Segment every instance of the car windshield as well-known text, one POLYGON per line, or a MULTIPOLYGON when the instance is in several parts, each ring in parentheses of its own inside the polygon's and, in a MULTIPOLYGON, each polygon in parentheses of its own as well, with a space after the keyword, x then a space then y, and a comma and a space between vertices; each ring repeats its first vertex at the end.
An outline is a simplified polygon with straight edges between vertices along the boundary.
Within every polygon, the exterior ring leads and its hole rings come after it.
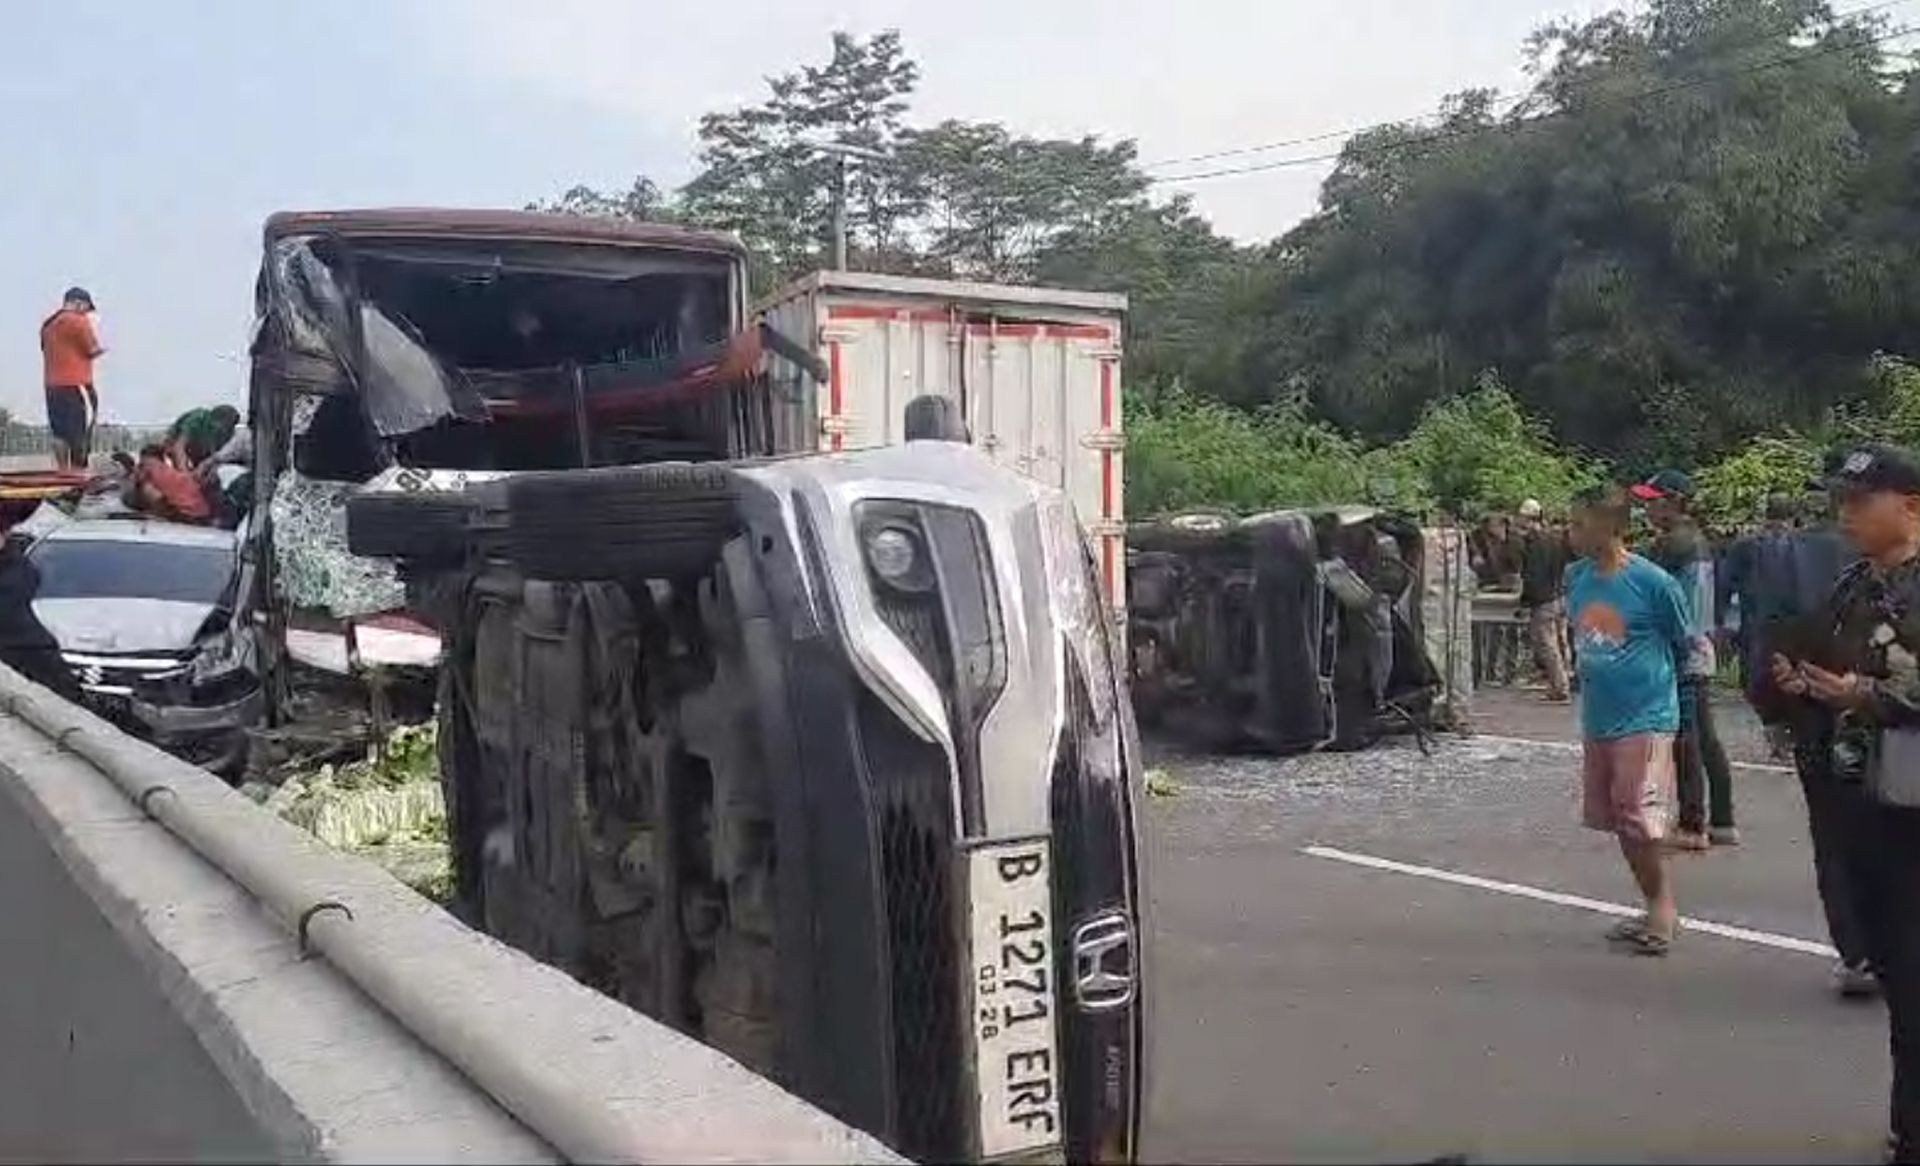
POLYGON ((49 539, 36 547, 30 558, 40 578, 34 595, 39 599, 138 598, 207 604, 219 604, 233 575, 234 553, 218 547, 173 545, 161 542, 71 539, 49 539))

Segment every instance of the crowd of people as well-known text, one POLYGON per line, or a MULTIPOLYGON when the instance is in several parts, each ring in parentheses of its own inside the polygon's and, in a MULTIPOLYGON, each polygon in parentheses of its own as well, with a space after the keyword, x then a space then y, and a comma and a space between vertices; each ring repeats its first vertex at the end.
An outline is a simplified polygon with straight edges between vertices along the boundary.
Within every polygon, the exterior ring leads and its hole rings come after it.
MULTIPOLYGON (((175 522, 232 526, 246 510, 249 494, 245 471, 251 460, 251 436, 233 405, 189 409, 173 422, 162 441, 145 446, 136 454, 115 450, 106 469, 88 484, 88 494, 115 493, 128 508, 175 522)), ((99 405, 94 364, 105 352, 96 327, 94 299, 86 289, 74 286, 63 294, 61 306, 41 324, 40 336, 44 370, 46 411, 56 469, 90 471, 99 405)))
POLYGON ((1889 1014, 1894 1074, 1889 1158, 1920 1162, 1920 914, 1912 906, 1920 897, 1920 459, 1894 446, 1868 445, 1835 453, 1819 483, 1822 504, 1810 510, 1795 496, 1771 499, 1762 525, 1715 546, 1689 512, 1693 486, 1684 473, 1669 470, 1631 487, 1598 489, 1578 499, 1563 530, 1524 513, 1517 548, 1482 539, 1479 558, 1502 554, 1522 577, 1529 544, 1543 566, 1533 589, 1517 581, 1537 632, 1533 642, 1553 700, 1565 697, 1552 678, 1561 612, 1569 620, 1584 746, 1582 815, 1586 826, 1613 834, 1645 904, 1643 912, 1612 927, 1608 940, 1637 955, 1666 956, 1677 942, 1679 919, 1669 854, 1738 844, 1730 766, 1715 729, 1711 689, 1721 651, 1733 654, 1742 687, 1779 748, 1791 757, 1805 792, 1818 888, 1836 951, 1835 986, 1844 997, 1884 996, 1889 1014), (1554 546, 1568 559, 1556 582, 1544 567, 1554 546), (1635 544, 1635 518, 1643 515, 1652 532, 1635 544))
MULTIPOLYGON (((1718 732, 1711 696, 1725 661, 1734 680, 1762 714, 1776 761, 1793 757, 1788 731, 1767 692, 1766 628, 1817 609, 1851 557, 1824 492, 1771 496, 1760 523, 1728 531, 1709 531, 1692 514, 1693 482, 1682 470, 1664 470, 1624 491, 1633 513, 1628 543, 1636 552, 1667 572, 1680 588, 1690 629, 1700 638, 1678 675, 1677 815, 1668 848, 1694 852, 1739 845, 1731 762, 1718 732)), ((1475 626, 1475 676, 1480 682, 1514 684, 1530 663, 1549 703, 1567 703, 1580 678, 1569 665, 1574 649, 1565 588, 1567 567, 1579 557, 1570 523, 1547 518, 1538 502, 1529 499, 1511 516, 1496 513, 1481 520, 1470 539, 1470 559, 1481 589, 1516 595, 1522 624, 1485 623, 1475 626)))

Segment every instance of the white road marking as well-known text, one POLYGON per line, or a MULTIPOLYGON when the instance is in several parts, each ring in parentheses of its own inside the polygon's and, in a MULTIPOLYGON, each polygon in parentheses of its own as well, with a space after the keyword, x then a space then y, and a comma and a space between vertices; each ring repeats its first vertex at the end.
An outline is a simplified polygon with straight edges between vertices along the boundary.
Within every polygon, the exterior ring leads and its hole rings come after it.
MULTIPOLYGON (((1565 752, 1578 753, 1583 749, 1579 742, 1514 737, 1477 733, 1470 737, 1456 738, 1463 743, 1478 741, 1496 744, 1543 747, 1565 752)), ((1790 766, 1767 763, 1758 763, 1730 760, 1729 764, 1734 768, 1754 771, 1787 775, 1793 775, 1797 772, 1790 766)))
MULTIPOLYGON (((1367 868, 1408 875, 1620 917, 1631 917, 1641 913, 1639 908, 1529 886, 1367 855, 1320 845, 1303 847, 1303 854, 1367 868)), ((1682 917, 1682 929, 1748 943, 1832 959, 1838 956, 1834 948, 1823 943, 1706 920, 1682 917)))

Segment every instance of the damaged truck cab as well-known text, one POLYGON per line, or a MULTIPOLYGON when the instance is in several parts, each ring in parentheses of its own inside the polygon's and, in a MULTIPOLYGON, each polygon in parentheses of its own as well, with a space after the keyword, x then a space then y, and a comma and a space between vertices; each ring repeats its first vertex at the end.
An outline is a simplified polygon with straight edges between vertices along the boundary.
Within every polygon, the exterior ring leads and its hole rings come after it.
POLYGON ((914 425, 910 444, 820 455, 811 394, 828 375, 805 338, 744 326, 744 255, 731 239, 669 228, 501 213, 368 212, 276 217, 268 226, 253 383, 258 571, 251 612, 273 670, 289 675, 301 633, 344 624, 344 660, 366 659, 371 631, 424 636, 436 646, 440 758, 457 882, 454 910, 476 926, 713 1045, 917 1159, 1127 1161, 1137 1158, 1145 1088, 1147 1001, 1139 824, 1143 770, 1119 644, 1095 552, 1066 495, 965 445, 958 427, 914 425))
POLYGON ((731 415, 737 395, 699 391, 756 355, 740 340, 745 298, 744 254, 731 238, 673 228, 508 212, 405 210, 278 214, 267 222, 251 352, 250 419, 254 434, 252 556, 275 569, 258 572, 252 612, 263 629, 261 663, 276 710, 285 709, 296 664, 339 672, 362 662, 412 667, 432 658, 431 635, 408 617, 405 587, 391 565, 348 554, 342 515, 346 496, 454 488, 476 474, 734 456, 757 450, 755 419, 731 415), (643 410, 619 409, 648 393, 643 410))

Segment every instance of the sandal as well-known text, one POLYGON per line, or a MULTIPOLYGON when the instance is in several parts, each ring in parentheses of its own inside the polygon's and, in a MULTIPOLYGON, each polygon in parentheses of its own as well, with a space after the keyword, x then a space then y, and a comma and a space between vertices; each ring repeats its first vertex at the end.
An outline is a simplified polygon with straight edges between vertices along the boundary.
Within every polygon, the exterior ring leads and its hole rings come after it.
POLYGON ((1646 933, 1647 921, 1645 915, 1622 919, 1606 932, 1606 939, 1611 942, 1622 943, 1637 943, 1638 937, 1646 933))
POLYGON ((1627 950, 1632 954, 1640 956, 1661 957, 1668 955, 1672 945, 1672 940, 1653 931, 1642 929, 1630 940, 1626 942, 1627 950))
POLYGON ((1672 939, 1649 930, 1647 917, 1637 916, 1622 920, 1607 931, 1606 937, 1610 942, 1622 945, 1636 955, 1665 956, 1672 946, 1672 939))

